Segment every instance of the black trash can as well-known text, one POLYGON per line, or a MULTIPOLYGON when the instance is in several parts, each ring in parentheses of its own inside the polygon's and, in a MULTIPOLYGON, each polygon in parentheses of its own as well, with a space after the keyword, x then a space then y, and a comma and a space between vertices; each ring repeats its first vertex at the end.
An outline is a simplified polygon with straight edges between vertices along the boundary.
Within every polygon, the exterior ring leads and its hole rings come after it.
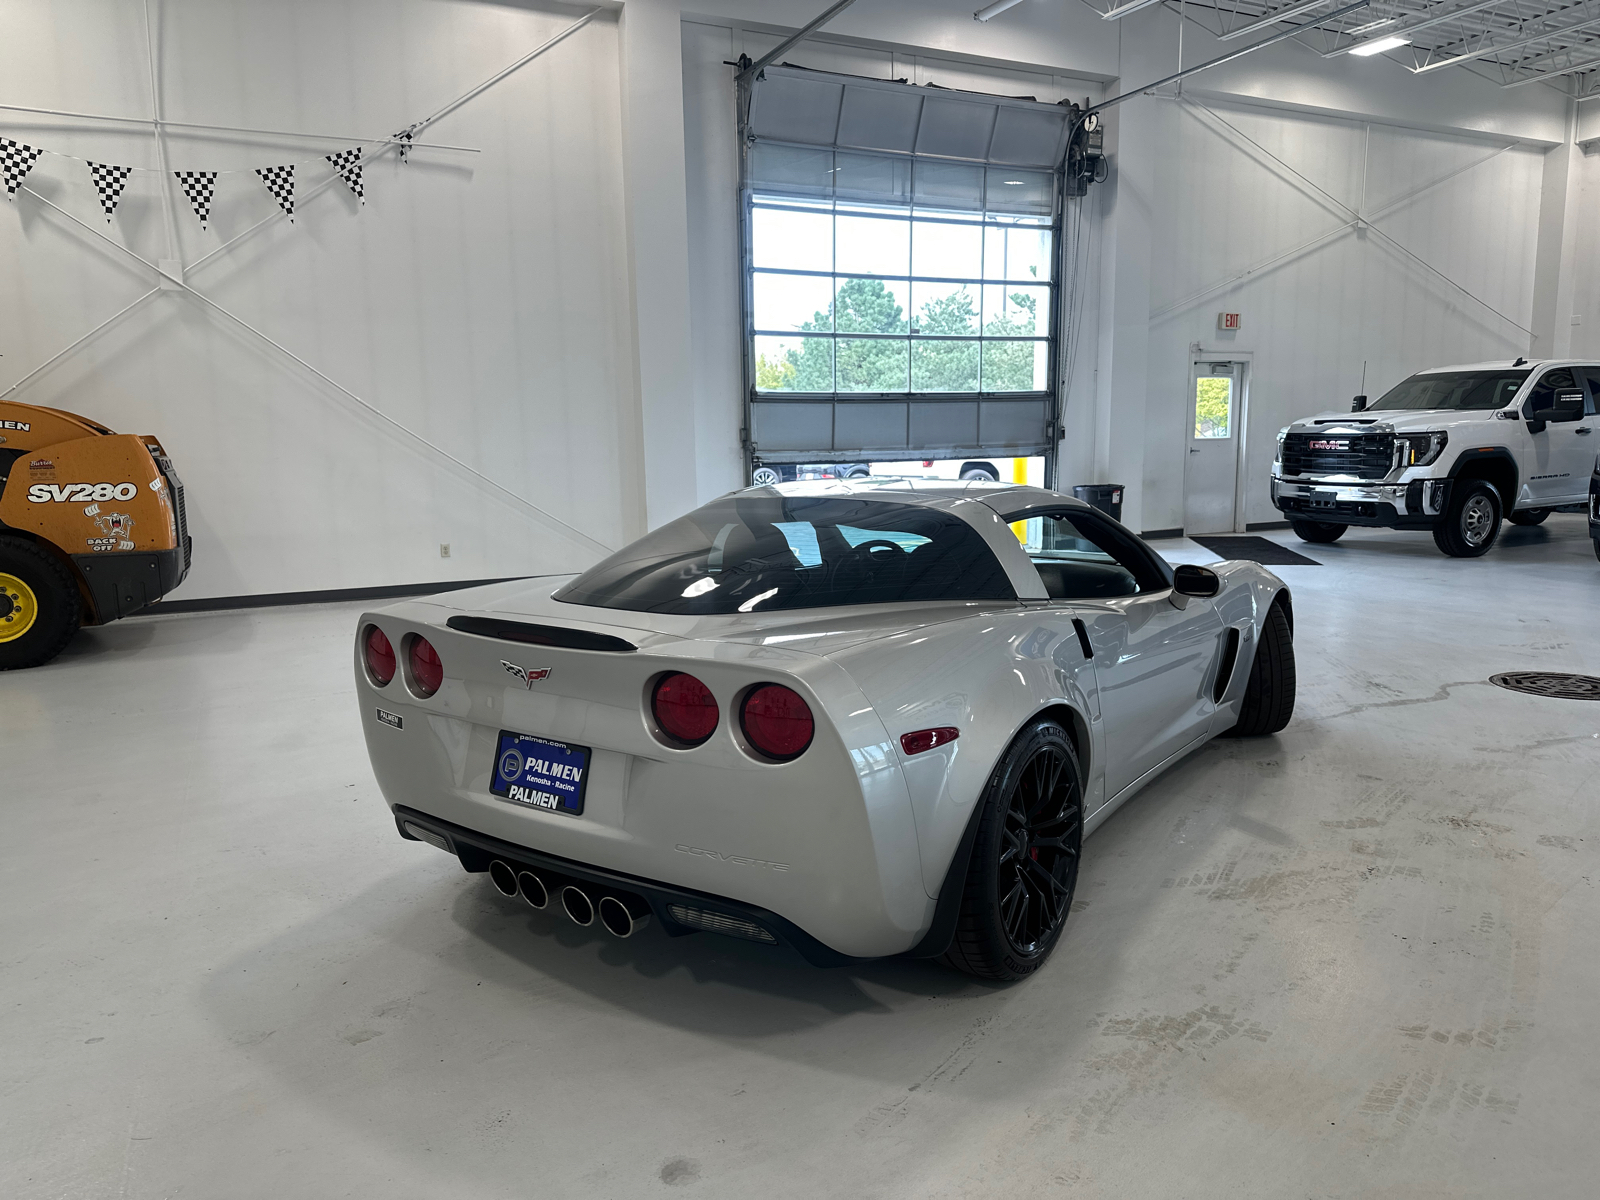
POLYGON ((1073 496, 1106 513, 1116 520, 1120 521, 1124 486, 1119 484, 1102 484, 1100 485, 1075 485, 1072 489, 1073 496))

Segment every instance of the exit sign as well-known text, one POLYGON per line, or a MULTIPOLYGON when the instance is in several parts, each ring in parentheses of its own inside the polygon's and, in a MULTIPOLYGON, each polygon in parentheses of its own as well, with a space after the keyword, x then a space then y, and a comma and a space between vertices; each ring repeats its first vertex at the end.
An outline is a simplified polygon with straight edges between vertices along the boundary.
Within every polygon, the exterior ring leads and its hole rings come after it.
POLYGON ((1224 312, 1218 314, 1218 330, 1239 330, 1241 326, 1241 314, 1224 312))

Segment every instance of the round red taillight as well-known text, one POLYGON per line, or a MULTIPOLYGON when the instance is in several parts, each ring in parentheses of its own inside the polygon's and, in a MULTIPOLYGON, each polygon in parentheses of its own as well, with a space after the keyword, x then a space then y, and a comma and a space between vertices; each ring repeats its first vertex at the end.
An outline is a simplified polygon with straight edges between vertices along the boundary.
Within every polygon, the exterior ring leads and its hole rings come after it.
POLYGON ((393 647, 381 629, 374 625, 369 625, 366 629, 363 641, 365 661, 372 681, 379 686, 385 686, 393 679, 396 669, 396 657, 393 647))
POLYGON ((804 752, 812 741, 815 726, 811 711, 802 697, 792 689, 776 684, 762 684, 751 690, 745 700, 741 715, 741 723, 746 738, 757 751, 770 758, 785 761, 795 758, 804 752))
POLYGON ((409 654, 412 689, 420 698, 427 698, 437 691, 443 680, 443 666, 437 651, 425 637, 417 636, 411 640, 409 654))
POLYGON ((689 746, 701 745, 713 734, 719 722, 719 708, 709 688, 694 676, 679 672, 663 676, 655 686, 651 704, 653 715, 661 728, 671 739, 689 746))

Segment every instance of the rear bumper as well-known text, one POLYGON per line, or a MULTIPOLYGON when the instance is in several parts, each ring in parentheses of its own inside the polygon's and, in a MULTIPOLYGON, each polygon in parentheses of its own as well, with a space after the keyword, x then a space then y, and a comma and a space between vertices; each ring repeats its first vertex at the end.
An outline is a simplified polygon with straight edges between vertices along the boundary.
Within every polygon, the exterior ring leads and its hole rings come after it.
POLYGON ((152 552, 118 551, 71 556, 89 588, 97 621, 102 624, 128 616, 149 606, 176 588, 186 575, 189 567, 188 545, 184 544, 177 548, 152 552))
POLYGON ((1294 481, 1274 476, 1270 484, 1273 504, 1288 517, 1339 524, 1406 529, 1431 529, 1438 524, 1449 500, 1450 480, 1418 480, 1396 485, 1378 484, 1320 483, 1308 480, 1294 481))
POLYGON ((633 893, 645 898, 653 915, 670 937, 703 931, 682 923, 671 914, 673 905, 734 917, 755 924, 770 933, 776 943, 790 946, 811 964, 820 967, 844 966, 873 960, 848 956, 830 948, 787 919, 764 908, 717 895, 692 890, 575 861, 489 836, 399 805, 393 809, 399 834, 408 840, 420 840, 405 827, 410 823, 440 837, 468 872, 487 872, 490 862, 499 857, 518 870, 529 868, 547 878, 583 882, 608 891, 633 893))

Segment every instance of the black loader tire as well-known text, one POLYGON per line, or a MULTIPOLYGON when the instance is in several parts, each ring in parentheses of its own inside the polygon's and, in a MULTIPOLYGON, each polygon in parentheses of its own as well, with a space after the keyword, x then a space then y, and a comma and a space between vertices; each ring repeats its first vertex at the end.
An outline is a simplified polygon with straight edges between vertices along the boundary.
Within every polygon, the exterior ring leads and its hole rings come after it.
POLYGON ((78 632, 81 615, 81 599, 76 583, 64 563, 32 542, 14 537, 0 537, 0 576, 20 581, 22 589, 0 580, 0 622, 0 637, 6 637, 6 626, 16 620, 29 620, 25 632, 0 642, 0 671, 41 666, 56 657, 78 632))
POLYGON ((1432 532, 1437 546, 1445 554, 1452 557, 1477 557, 1486 553, 1497 539, 1502 519, 1503 507, 1499 494, 1491 484, 1482 480, 1466 480, 1455 483, 1444 517, 1432 532))
POLYGON ((1027 724, 1000 757, 981 796, 977 830, 952 943, 945 955, 946 964, 980 978, 1011 981, 1028 977, 1044 963, 1060 938, 1075 891, 1081 854, 1083 819, 1083 786, 1079 762, 1067 731, 1053 721, 1042 719, 1027 724))
POLYGON ((1271 735, 1282 730, 1292 718, 1296 696, 1296 667, 1291 629, 1282 605, 1276 601, 1270 607, 1262 629, 1236 724, 1222 735, 1234 737, 1271 735))
POLYGON ((1550 509, 1526 509, 1510 513, 1507 518, 1513 525, 1528 527, 1542 524, 1550 514, 1550 509))
POLYGON ((1344 524, 1330 523, 1300 519, 1291 519, 1290 523, 1294 533, 1302 540, 1311 543, 1326 544, 1336 542, 1346 531, 1348 526, 1344 524))

